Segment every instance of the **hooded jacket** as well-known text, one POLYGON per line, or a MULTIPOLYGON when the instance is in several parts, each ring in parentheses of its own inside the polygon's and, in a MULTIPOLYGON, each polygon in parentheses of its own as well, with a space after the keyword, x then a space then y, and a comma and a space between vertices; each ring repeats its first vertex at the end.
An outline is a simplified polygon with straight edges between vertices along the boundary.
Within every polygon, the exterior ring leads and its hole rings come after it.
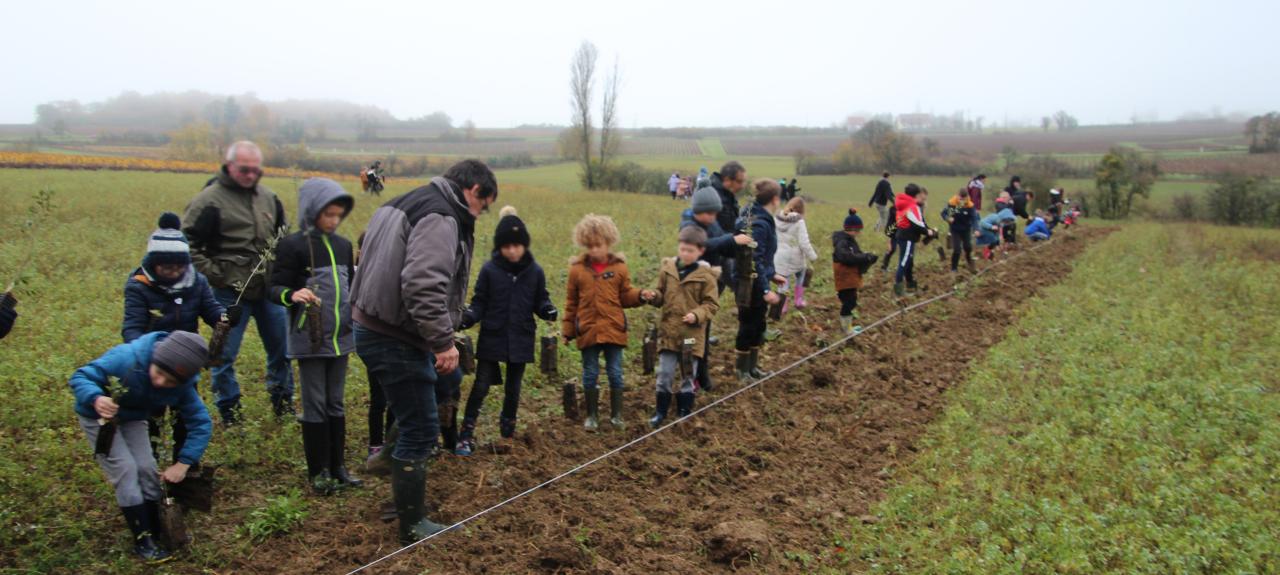
POLYGON ((898 195, 895 201, 896 237, 903 240, 918 241, 921 235, 925 234, 928 230, 923 218, 923 214, 915 197, 903 193, 898 195))
POLYGON ((140 266, 131 274, 124 287, 124 314, 121 331, 123 342, 128 343, 149 332, 158 331, 168 332, 177 331, 198 332, 200 319, 212 327, 218 323, 225 312, 223 305, 216 299, 206 277, 189 265, 188 270, 182 279, 172 286, 166 287, 158 285, 140 266))
POLYGON ((863 274, 877 259, 877 255, 862 252, 856 240, 845 231, 835 231, 832 235, 833 252, 832 256, 833 266, 833 274, 837 291, 862 288, 863 283, 863 274))
POLYGON ((1028 237, 1036 233, 1042 233, 1047 236, 1051 236, 1052 232, 1042 217, 1035 217, 1029 225, 1024 230, 1024 234, 1028 236, 1028 237))
POLYGON ((598 274, 588 262, 586 255, 575 256, 570 261, 566 300, 562 322, 562 333, 566 338, 575 339, 579 350, 601 344, 626 346, 628 342, 627 334, 628 326, 624 308, 639 307, 642 303, 640 296, 641 290, 632 286, 628 268, 622 254, 610 254, 604 267, 598 274))
POLYGON ((265 263, 258 274, 250 275, 259 262, 260 254, 268 249, 271 239, 288 226, 283 206, 273 192, 260 183, 251 188, 243 188, 233 180, 224 165, 217 176, 189 203, 182 221, 183 232, 190 242, 192 260, 197 270, 205 275, 212 287, 233 289, 247 284, 243 298, 256 301, 266 296, 267 279, 271 273, 271 262, 265 263))
POLYGON ((786 277, 802 272, 808 267, 809 262, 817 260, 818 256, 810 240, 804 216, 794 212, 784 212, 774 216, 777 234, 777 248, 774 260, 774 266, 777 273, 786 277))
POLYGON ((967 234, 971 233, 974 223, 977 218, 977 211, 972 201, 967 199, 962 202, 960 197, 957 195, 950 198, 947 205, 941 212, 943 220, 949 222, 949 229, 952 234, 967 234))
POLYGON ((103 355, 75 371, 68 382, 74 396, 76 413, 87 418, 100 418, 93 404, 99 396, 108 395, 109 381, 117 381, 122 391, 113 398, 120 408, 114 419, 121 421, 146 421, 154 410, 161 407, 173 407, 186 425, 188 434, 177 460, 190 466, 199 462, 210 440, 212 423, 207 410, 195 387, 198 374, 174 388, 158 388, 152 385, 149 373, 154 346, 169 335, 164 332, 147 333, 131 342, 113 347, 103 355))
POLYGON ((350 302, 351 283, 355 273, 353 248, 350 242, 335 233, 325 233, 316 228, 316 220, 329 205, 337 203, 344 207, 344 219, 354 205, 354 198, 337 183, 326 178, 311 178, 299 187, 298 220, 299 231, 284 238, 277 246, 268 300, 289 310, 287 333, 288 358, 328 358, 341 356, 354 351, 354 336, 350 302), (296 291, 308 287, 321 301, 319 305, 322 336, 317 346, 311 340, 305 305, 294 303, 291 298, 296 291))
POLYGON ((663 259, 660 269, 655 298, 648 303, 661 309, 658 344, 660 351, 680 352, 686 339, 693 339, 693 356, 701 358, 705 353, 706 323, 711 320, 719 308, 719 295, 717 286, 720 270, 703 261, 696 262, 696 268, 681 277, 677 257, 663 259), (692 312, 698 321, 694 325, 684 323, 683 317, 692 312))
POLYGON ((544 271, 528 250, 521 262, 509 263, 498 251, 494 251, 490 260, 483 265, 479 273, 470 306, 464 313, 462 325, 464 329, 479 322, 480 332, 476 352, 477 359, 488 361, 516 363, 533 363, 534 352, 537 329, 534 316, 550 322, 556 320, 557 312, 549 297, 544 271))
POLYGON ((743 216, 738 223, 739 228, 750 228, 752 239, 756 241, 756 246, 752 253, 757 275, 754 282, 753 297, 753 305, 760 305, 762 297, 771 290, 771 279, 777 273, 774 266, 774 259, 776 255, 778 241, 775 220, 769 212, 753 201, 743 210, 743 216))
POLYGON ((366 231, 359 265, 353 285, 353 319, 368 329, 399 339, 432 353, 442 353, 454 347, 454 332, 460 323, 469 282, 475 219, 469 210, 461 192, 453 183, 442 177, 434 177, 430 183, 389 201, 375 211, 366 231))

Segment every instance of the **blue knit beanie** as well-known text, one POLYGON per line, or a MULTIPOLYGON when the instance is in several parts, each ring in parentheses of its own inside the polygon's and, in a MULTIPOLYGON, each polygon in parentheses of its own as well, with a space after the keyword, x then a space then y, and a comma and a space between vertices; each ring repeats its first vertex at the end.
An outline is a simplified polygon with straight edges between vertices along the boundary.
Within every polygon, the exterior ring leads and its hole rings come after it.
POLYGON ((849 215, 845 218, 843 226, 845 231, 855 231, 862 230, 864 226, 861 218, 857 214, 856 208, 849 208, 849 215))

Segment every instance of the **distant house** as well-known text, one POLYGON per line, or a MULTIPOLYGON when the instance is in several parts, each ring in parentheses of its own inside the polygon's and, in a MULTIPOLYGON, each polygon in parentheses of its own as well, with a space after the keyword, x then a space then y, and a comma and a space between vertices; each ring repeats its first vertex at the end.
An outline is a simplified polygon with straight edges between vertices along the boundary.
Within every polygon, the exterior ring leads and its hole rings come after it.
POLYGON ((898 129, 905 131, 924 131, 931 130, 934 126, 935 120, 933 114, 923 113, 913 113, 909 114, 901 114, 897 116, 896 121, 898 129))
POLYGON ((854 133, 861 129, 870 120, 864 116, 848 116, 846 120, 846 131, 849 133, 854 133))

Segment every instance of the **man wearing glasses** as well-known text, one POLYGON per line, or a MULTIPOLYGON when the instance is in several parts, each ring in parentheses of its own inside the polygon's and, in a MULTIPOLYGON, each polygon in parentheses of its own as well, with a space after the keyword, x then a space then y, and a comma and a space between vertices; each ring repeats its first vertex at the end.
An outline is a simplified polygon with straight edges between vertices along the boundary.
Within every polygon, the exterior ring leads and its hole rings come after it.
POLYGON ((293 412, 293 378, 286 355, 286 308, 266 301, 266 279, 271 275, 271 262, 262 256, 272 251, 273 240, 287 224, 283 207, 274 193, 260 183, 263 157, 259 147, 250 141, 237 141, 228 148, 225 163, 219 173, 188 205, 183 221, 183 230, 190 243, 192 259, 198 270, 207 276, 217 298, 227 309, 231 326, 217 366, 212 368, 212 385, 217 406, 225 426, 236 423, 240 416, 240 389, 234 365, 250 316, 254 319, 267 356, 267 387, 276 417, 293 412))

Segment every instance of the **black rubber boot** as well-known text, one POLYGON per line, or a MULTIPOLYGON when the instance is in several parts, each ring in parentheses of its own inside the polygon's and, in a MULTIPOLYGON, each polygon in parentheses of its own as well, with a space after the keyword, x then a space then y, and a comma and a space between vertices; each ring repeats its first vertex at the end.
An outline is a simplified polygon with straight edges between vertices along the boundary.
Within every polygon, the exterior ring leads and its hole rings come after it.
POLYGON ((676 394, 677 413, 678 417, 682 418, 687 416, 692 412, 695 398, 694 394, 690 392, 685 394, 684 392, 676 394))
POLYGON ((457 404, 454 400, 438 405, 440 435, 443 450, 452 453, 457 446, 458 432, 456 417, 457 413, 457 404))
POLYGON ((271 400, 274 414, 276 418, 282 418, 288 415, 296 415, 292 395, 272 395, 271 400))
POLYGON ((510 439, 515 435, 517 419, 515 418, 500 418, 499 424, 500 426, 500 434, 503 439, 510 439))
POLYGON ((672 394, 669 392, 656 392, 656 404, 654 416, 650 418, 649 423, 651 427, 656 429, 661 426, 665 419, 669 410, 672 400, 672 394))
POLYGON ((599 406, 599 388, 584 389, 587 415, 584 424, 584 428, 589 431, 596 431, 598 428, 599 406))
POLYGON ((395 446, 398 439, 398 424, 393 422, 386 435, 386 439, 382 449, 367 458, 365 464, 365 471, 370 474, 378 476, 388 476, 391 471, 391 455, 394 451, 395 446))
POLYGON ((172 555, 157 544, 153 536, 155 527, 149 515, 147 506, 143 504, 129 507, 122 507, 121 510, 133 535, 134 551, 147 563, 153 565, 163 563, 172 559, 172 555))
POLYGON ((703 391, 712 392, 714 388, 710 373, 707 355, 709 349, 704 351, 704 357, 696 359, 697 381, 699 386, 703 391))
POLYGON ((747 351, 738 350, 735 365, 735 370, 737 378, 740 384, 747 384, 752 383, 756 380, 751 374, 751 353, 747 351))
POLYGON ((351 476, 345 466, 345 417, 330 417, 329 422, 329 453, 328 460, 330 477, 337 483, 340 488, 347 487, 361 487, 364 482, 351 476))
POLYGON ((611 388, 610 393, 610 400, 611 424, 616 430, 620 430, 624 429, 625 425, 622 418, 622 412, 624 396, 624 390, 617 388, 611 388))
POLYGON ((327 496, 333 493, 335 485, 330 473, 330 459, 331 455, 329 422, 305 422, 301 423, 303 439, 304 455, 306 460, 308 484, 317 495, 327 496))
POLYGON ((405 461, 393 458, 391 486, 399 524, 398 537, 401 545, 409 545, 442 530, 446 527, 433 522, 425 518, 425 506, 426 460, 405 461))
POLYGON ((749 372, 753 378, 759 380, 771 376, 772 372, 761 370, 759 367, 759 362, 760 348, 756 347, 750 351, 749 372))
POLYGON ((224 427, 230 427, 238 424, 241 420, 241 407, 238 398, 235 403, 229 406, 218 408, 224 427))

